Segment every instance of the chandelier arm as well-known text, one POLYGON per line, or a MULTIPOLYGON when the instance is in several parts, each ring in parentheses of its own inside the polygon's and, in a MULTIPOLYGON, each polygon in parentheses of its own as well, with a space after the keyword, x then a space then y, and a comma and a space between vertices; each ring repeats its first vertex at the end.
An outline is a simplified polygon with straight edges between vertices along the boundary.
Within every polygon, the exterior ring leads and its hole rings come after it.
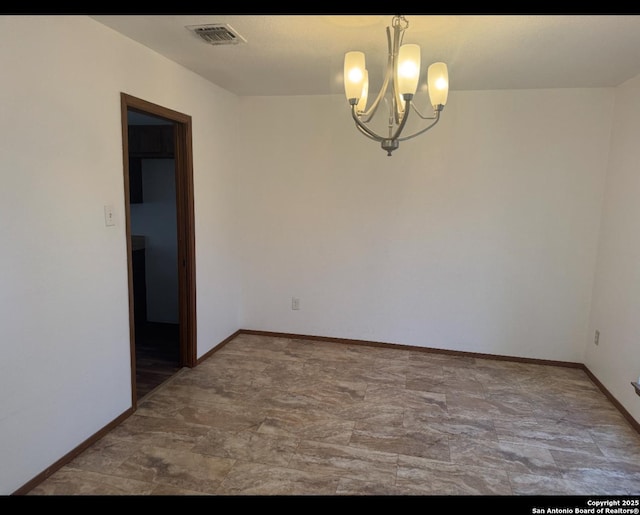
POLYGON ((400 102, 397 100, 401 98, 398 92, 398 54, 400 47, 400 43, 405 29, 399 25, 403 18, 399 17, 398 23, 394 24, 393 39, 393 48, 392 52, 393 56, 393 63, 392 67, 393 79, 393 99, 394 115, 396 124, 400 123, 400 117, 403 113, 400 109, 400 102))
POLYGON ((380 102, 385 97, 393 67, 393 55, 391 39, 389 27, 386 28, 388 48, 388 58, 384 81, 382 86, 374 102, 369 109, 362 114, 364 123, 368 123, 372 119, 376 112, 380 102))
POLYGON ((418 109, 415 103, 412 103, 411 106, 416 113, 421 119, 426 120, 435 120, 437 117, 437 115, 431 117, 422 115, 422 114, 418 109))
POLYGON ((409 136, 404 137, 402 138, 398 138, 398 141, 405 141, 413 138, 417 136, 422 134, 437 124, 440 118, 440 111, 437 111, 435 119, 435 121, 426 127, 419 131, 409 136))
MULTIPOLYGON (((402 141, 399 137, 407 122, 409 115, 411 102, 411 98, 406 98, 405 103, 404 114, 400 123, 396 130, 394 135, 388 139, 402 141)), ((412 97, 412 95, 405 95, 409 97, 412 97)))
POLYGON ((356 111, 356 104, 352 104, 351 109, 352 116, 358 128, 372 139, 376 141, 381 141, 386 138, 380 136, 366 126, 358 117, 356 111))
POLYGON ((356 128, 365 136, 370 139, 374 141, 380 142, 381 140, 376 137, 373 136, 366 132, 360 125, 356 124, 356 128))

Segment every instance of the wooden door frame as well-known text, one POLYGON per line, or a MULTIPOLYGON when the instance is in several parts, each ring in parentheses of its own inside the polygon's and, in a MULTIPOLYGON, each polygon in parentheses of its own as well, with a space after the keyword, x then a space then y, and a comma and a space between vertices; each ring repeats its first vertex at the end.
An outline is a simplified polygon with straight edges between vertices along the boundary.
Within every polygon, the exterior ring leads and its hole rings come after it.
POLYGON ((128 277, 131 362, 132 402, 133 409, 137 408, 134 304, 133 289, 133 260, 131 240, 131 224, 129 178, 128 119, 128 111, 134 111, 162 118, 174 123, 174 138, 178 250, 180 349, 180 366, 193 367, 197 364, 196 317, 195 237, 193 170, 192 137, 192 123, 191 116, 172 110, 125 93, 121 93, 121 107, 124 179, 128 277))

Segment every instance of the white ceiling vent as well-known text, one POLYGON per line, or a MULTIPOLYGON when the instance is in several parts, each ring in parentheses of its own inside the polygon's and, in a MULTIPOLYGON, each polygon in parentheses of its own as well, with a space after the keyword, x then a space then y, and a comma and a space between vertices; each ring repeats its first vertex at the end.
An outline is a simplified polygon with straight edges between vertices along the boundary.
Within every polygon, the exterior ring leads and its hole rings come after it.
POLYGON ((229 25, 221 23, 219 24, 195 25, 185 27, 192 31, 208 44, 215 45, 232 45, 247 41, 229 25))

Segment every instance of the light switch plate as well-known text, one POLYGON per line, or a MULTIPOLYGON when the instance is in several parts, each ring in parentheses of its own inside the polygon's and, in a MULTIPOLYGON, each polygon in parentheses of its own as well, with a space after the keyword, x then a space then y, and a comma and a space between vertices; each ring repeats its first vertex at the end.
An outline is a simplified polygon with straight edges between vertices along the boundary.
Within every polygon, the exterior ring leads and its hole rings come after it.
POLYGON ((110 226, 115 226, 115 221, 113 207, 112 205, 105 205, 104 208, 105 226, 109 227, 110 226))

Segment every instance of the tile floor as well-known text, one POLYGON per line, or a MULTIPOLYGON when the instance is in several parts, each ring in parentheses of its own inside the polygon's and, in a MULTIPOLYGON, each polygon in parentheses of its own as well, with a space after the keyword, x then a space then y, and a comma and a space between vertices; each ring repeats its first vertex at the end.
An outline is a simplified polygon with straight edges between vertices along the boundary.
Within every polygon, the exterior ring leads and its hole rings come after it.
POLYGON ((184 369, 142 399, 135 413, 86 451, 32 490, 29 495, 420 495, 487 496, 640 495, 640 436, 582 370, 430 353, 418 351, 279 338, 241 334, 194 369, 184 369))

